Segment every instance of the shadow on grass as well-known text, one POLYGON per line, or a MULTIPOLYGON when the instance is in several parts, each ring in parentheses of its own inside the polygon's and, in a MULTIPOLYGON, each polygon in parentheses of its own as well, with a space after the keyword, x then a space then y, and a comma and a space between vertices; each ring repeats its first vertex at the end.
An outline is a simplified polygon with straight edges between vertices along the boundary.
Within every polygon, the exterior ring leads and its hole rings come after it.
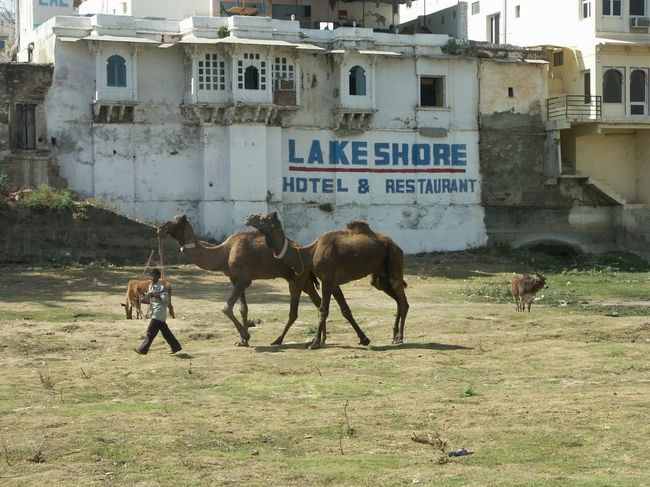
MULTIPOLYGON (((435 350, 439 351, 458 350, 472 350, 473 348, 460 345, 437 343, 432 341, 427 343, 408 343, 388 345, 376 346, 371 345, 367 347, 360 345, 350 345, 326 344, 325 348, 365 350, 376 352, 381 352, 395 350, 435 350)), ((303 343, 295 343, 278 345, 258 346, 253 347, 256 353, 275 353, 293 349, 307 349, 308 342, 303 343)))
POLYGON ((194 358, 193 356, 188 353, 176 353, 174 356, 174 357, 182 360, 186 360, 194 358))
POLYGON ((422 350, 436 350, 440 351, 453 350, 472 350, 472 347, 468 347, 460 345, 439 343, 433 342, 426 343, 408 343, 396 344, 381 346, 376 346, 370 345, 368 350, 383 352, 381 351, 400 350, 407 350, 411 349, 422 350))

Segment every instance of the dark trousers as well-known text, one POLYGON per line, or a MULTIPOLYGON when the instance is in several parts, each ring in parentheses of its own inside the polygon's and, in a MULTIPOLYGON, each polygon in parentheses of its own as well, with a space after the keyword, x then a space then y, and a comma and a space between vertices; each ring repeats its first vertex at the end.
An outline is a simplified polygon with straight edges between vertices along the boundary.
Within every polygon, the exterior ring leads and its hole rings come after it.
POLYGON ((146 332, 146 337, 138 348, 140 353, 145 354, 148 352, 150 347, 159 331, 170 346, 173 352, 182 349, 180 344, 171 331, 166 323, 155 319, 151 319, 146 332))

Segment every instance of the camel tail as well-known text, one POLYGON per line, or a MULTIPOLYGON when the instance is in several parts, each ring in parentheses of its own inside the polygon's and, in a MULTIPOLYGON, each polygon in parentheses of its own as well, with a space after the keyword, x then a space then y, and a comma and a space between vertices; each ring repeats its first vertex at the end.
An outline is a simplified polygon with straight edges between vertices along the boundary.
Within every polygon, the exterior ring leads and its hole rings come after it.
POLYGON ((320 289, 320 283, 313 271, 310 271, 310 278, 312 281, 316 289, 320 289))
POLYGON ((391 287, 395 289, 401 286, 405 288, 408 286, 403 279, 404 271, 404 257, 402 249, 393 242, 391 241, 388 248, 386 263, 387 273, 391 287))
POLYGON ((380 290, 387 291, 391 289, 396 289, 400 287, 406 288, 407 284, 403 279, 404 266, 403 265, 403 251, 395 244, 391 241, 387 246, 387 252, 382 271, 371 275, 371 285, 380 290))

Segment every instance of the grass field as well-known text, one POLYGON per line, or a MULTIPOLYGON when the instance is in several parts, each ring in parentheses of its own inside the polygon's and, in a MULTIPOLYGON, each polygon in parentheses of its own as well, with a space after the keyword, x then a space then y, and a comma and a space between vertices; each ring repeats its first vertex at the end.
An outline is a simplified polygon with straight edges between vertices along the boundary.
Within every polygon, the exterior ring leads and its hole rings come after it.
POLYGON ((146 358, 133 353, 147 326, 144 320, 126 320, 120 304, 128 279, 139 277, 143 269, 118 267, 1 267, 0 280, 0 485, 15 486, 177 486, 435 485, 454 486, 538 485, 557 486, 650 486, 650 274, 646 267, 621 261, 563 264, 551 259, 480 252, 409 256, 406 280, 410 307, 403 346, 390 344, 395 305, 363 280, 343 287, 354 316, 373 342, 363 348, 334 305, 330 317, 326 348, 306 351, 304 344, 316 330, 317 311, 303 296, 299 318, 281 347, 268 345, 281 332, 288 309, 287 285, 281 280, 255 282, 247 295, 251 318, 259 320, 248 349, 233 347, 238 335, 220 311, 231 289, 225 277, 186 265, 166 269, 173 284, 177 318, 168 321, 185 349, 173 357, 160 335, 146 358), (543 270, 550 285, 528 313, 517 313, 506 289, 512 271, 543 270), (449 458, 448 452, 463 447, 473 454, 449 458))

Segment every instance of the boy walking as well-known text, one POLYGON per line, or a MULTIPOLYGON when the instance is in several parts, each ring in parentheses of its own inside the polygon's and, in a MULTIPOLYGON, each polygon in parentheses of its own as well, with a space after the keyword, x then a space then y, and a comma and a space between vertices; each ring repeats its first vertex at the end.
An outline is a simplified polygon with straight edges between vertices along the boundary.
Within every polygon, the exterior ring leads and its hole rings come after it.
POLYGON ((159 331, 170 346, 172 355, 183 349, 169 328, 166 322, 167 307, 169 302, 169 296, 167 288, 160 282, 161 272, 159 269, 155 268, 150 271, 149 276, 152 281, 149 287, 148 292, 143 295, 144 301, 150 303, 151 319, 147 329, 146 336, 140 346, 134 349, 138 354, 145 355, 147 354, 152 343, 159 331))

